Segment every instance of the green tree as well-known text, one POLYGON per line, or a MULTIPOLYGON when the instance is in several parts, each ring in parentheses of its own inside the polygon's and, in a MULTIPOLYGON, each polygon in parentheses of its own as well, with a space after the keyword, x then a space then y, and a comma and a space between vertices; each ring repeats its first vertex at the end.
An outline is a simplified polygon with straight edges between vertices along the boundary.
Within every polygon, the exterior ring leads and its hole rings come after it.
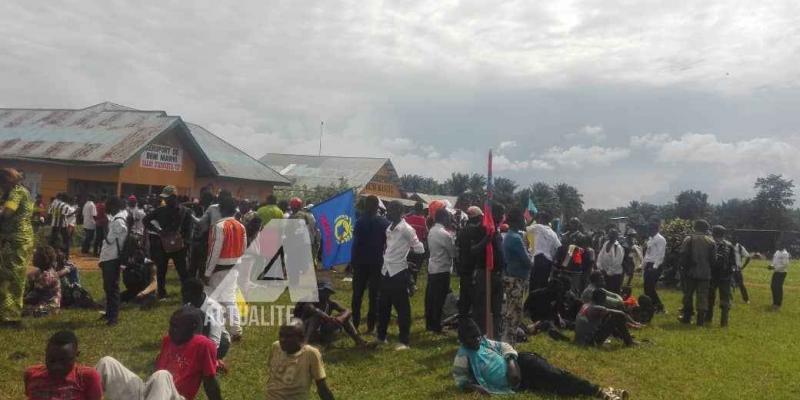
POLYGON ((677 217, 682 219, 693 220, 707 217, 710 211, 707 194, 697 190, 685 190, 676 196, 676 211, 677 217))
POLYGON ((480 174, 474 173, 469 177, 468 186, 469 191, 475 194, 482 196, 485 192, 487 181, 486 177, 480 174))
POLYGON ((714 224, 720 224, 725 226, 728 230, 754 227, 751 220, 752 210, 752 200, 730 199, 719 204, 713 207, 713 215, 712 220, 714 224))
POLYGON ((530 190, 531 198, 535 205, 539 211, 545 211, 549 213, 554 217, 560 216, 561 211, 558 197, 552 187, 546 183, 538 182, 531 185, 530 190))
POLYGON ((753 201, 753 222, 756 227, 764 229, 774 229, 781 230, 791 228, 791 221, 789 208, 794 205, 794 185, 793 180, 786 179, 781 175, 771 174, 766 177, 758 178, 755 183, 754 188, 759 191, 753 201))
POLYGON ((452 196, 459 196, 466 192, 469 188, 470 179, 469 175, 461 173, 451 173, 451 177, 447 179, 444 183, 445 188, 447 193, 452 196))
POLYGON ((517 188, 517 183, 510 179, 502 177, 498 177, 494 179, 494 190, 493 195, 495 200, 509 207, 514 207, 519 205, 515 202, 515 198, 514 194, 517 188))
POLYGON ((561 183, 554 186, 553 190, 560 206, 560 210, 563 215, 565 222, 572 218, 581 215, 583 211, 583 201, 582 196, 575 187, 572 186, 565 183, 561 183))
POLYGON ((440 194, 441 186, 435 179, 418 175, 404 175, 400 177, 400 187, 402 191, 409 193, 416 193, 418 192, 428 194, 440 194))

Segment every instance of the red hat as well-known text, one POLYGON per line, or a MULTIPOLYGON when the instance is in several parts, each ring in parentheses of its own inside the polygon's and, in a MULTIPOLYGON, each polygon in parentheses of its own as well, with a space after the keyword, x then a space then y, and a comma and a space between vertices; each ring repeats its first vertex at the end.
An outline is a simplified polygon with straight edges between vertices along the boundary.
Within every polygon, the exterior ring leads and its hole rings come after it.
POLYGON ((300 198, 296 197, 294 197, 290 199, 289 204, 290 208, 293 209, 298 209, 302 208, 303 204, 303 202, 300 198))

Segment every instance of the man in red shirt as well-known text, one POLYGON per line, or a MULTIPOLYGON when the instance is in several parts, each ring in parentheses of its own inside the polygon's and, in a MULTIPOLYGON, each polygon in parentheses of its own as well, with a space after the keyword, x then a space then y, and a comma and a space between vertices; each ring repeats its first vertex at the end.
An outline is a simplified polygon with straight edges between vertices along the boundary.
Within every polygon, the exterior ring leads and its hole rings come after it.
POLYGON ((24 375, 25 390, 28 400, 47 400, 64 399, 87 400, 100 400, 103 396, 99 373, 93 368, 75 363, 79 354, 77 338, 72 331, 59 331, 49 338, 46 350, 46 363, 42 365, 37 365, 27 368, 24 375))
POLYGON ((423 267, 423 265, 429 257, 427 240, 429 231, 424 210, 424 206, 422 202, 417 202, 414 207, 414 211, 403 218, 415 231, 418 239, 425 247, 425 252, 421 254, 411 253, 408 257, 408 261, 414 262, 414 269, 412 270, 414 282, 416 282, 418 273, 423 267))
POLYGON ((160 352, 155 363, 156 372, 145 382, 134 373, 127 369, 118 361, 110 357, 103 357, 96 367, 102 379, 106 400, 126 400, 130 399, 155 400, 193 400, 197 394, 202 383, 208 400, 221 400, 222 396, 216 376, 217 368, 216 347, 212 341, 199 333, 203 325, 204 313, 198 309, 191 306, 185 306, 174 313, 170 320, 169 335, 163 338, 160 352))

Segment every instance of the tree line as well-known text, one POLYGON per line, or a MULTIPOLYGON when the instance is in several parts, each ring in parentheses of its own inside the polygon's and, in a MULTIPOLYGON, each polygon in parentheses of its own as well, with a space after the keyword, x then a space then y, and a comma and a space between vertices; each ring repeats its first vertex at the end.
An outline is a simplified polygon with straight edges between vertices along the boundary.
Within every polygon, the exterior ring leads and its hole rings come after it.
MULTIPOLYGON (((526 187, 521 187, 511 179, 500 177, 494 179, 494 199, 508 206, 527 207, 529 197, 539 210, 543 210, 567 220, 578 216, 588 229, 600 229, 606 226, 612 217, 628 217, 630 225, 643 226, 651 219, 670 220, 678 218, 689 220, 704 218, 715 224, 721 224, 730 229, 750 229, 793 230, 800 229, 800 209, 794 207, 794 181, 777 174, 757 178, 754 184, 755 197, 748 199, 733 198, 713 205, 708 201, 708 194, 698 190, 684 190, 668 203, 660 205, 632 200, 627 206, 610 209, 584 209, 583 196, 577 188, 566 183, 550 184, 538 182, 526 187)), ((479 174, 452 173, 444 182, 418 175, 404 175, 400 177, 401 190, 408 193, 422 193, 455 196, 469 204, 480 204, 486 196, 486 176, 479 174)))

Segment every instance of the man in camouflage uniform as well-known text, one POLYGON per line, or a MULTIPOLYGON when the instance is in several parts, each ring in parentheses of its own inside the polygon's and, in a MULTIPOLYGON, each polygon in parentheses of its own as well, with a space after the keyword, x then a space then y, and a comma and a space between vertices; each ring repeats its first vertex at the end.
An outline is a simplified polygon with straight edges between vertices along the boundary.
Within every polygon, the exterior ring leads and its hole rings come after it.
POLYGON ((694 232, 685 238, 681 246, 681 253, 683 272, 683 308, 680 323, 690 324, 693 313, 693 302, 697 310, 697 326, 704 326, 708 309, 709 291, 711 276, 711 266, 715 258, 716 244, 712 237, 708 235, 709 225, 706 220, 696 220, 694 224, 694 232))
POLYGON ((725 239, 726 230, 724 226, 718 225, 712 228, 712 235, 716 243, 715 252, 715 259, 712 264, 709 294, 709 306, 706 318, 706 323, 711 323, 713 317, 713 313, 716 297, 716 293, 719 292, 721 315, 720 326, 725 327, 728 325, 730 307, 732 295, 731 284, 735 262, 734 246, 729 241, 725 239))

